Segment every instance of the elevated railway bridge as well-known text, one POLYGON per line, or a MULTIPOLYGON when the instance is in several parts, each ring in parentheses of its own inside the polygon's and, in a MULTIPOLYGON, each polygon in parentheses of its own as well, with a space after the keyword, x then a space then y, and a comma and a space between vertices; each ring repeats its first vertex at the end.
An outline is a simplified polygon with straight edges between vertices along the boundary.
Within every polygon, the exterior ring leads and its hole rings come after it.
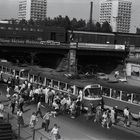
POLYGON ((42 63, 45 66, 56 68, 61 71, 62 70, 66 70, 70 72, 71 73, 76 73, 78 68, 79 70, 79 66, 86 67, 90 66, 94 67, 94 66, 99 64, 104 68, 99 68, 102 69, 113 64, 113 65, 124 61, 128 53, 124 45, 104 44, 83 43, 76 43, 72 42, 68 44, 63 43, 57 44, 42 44, 39 42, 29 42, 31 43, 16 42, 0 41, 0 52, 1 58, 6 59, 10 61, 17 61, 22 63, 27 62, 31 64, 31 65, 38 64, 42 63))

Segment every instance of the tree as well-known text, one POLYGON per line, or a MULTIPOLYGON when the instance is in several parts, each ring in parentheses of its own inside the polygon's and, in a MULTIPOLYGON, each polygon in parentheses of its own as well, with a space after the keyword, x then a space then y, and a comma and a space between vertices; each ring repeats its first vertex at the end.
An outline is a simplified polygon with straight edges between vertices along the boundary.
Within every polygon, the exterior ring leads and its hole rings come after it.
POLYGON ((95 26, 96 26, 96 31, 99 32, 101 31, 101 25, 98 21, 95 26))
POLYGON ((108 22, 107 21, 103 23, 101 29, 102 32, 112 32, 112 28, 108 22))
POLYGON ((71 24, 70 20, 68 16, 65 16, 64 21, 64 28, 67 30, 71 29, 71 24))
POLYGON ((23 19, 21 20, 20 20, 19 24, 22 25, 27 25, 28 22, 24 19, 23 19))
POLYGON ((35 25, 35 21, 32 19, 31 18, 28 22, 28 25, 34 26, 35 25))
POLYGON ((74 30, 77 28, 77 19, 75 18, 74 17, 71 21, 71 29, 74 30))

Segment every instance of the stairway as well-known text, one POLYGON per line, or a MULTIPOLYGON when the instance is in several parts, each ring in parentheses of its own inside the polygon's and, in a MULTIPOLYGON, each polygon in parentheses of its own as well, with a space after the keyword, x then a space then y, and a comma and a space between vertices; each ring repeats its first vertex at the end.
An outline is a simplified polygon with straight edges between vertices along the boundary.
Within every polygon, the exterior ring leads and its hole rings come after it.
POLYGON ((0 122, 0 140, 12 140, 13 139, 13 135, 12 128, 10 123, 0 122))

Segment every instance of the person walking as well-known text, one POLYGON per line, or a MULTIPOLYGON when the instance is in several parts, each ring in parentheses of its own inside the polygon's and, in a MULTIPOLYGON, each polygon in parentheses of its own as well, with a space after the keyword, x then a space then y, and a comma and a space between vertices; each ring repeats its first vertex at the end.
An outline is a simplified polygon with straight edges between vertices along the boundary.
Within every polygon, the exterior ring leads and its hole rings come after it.
POLYGON ((23 113, 19 108, 17 111, 17 122, 18 126, 22 125, 23 127, 24 125, 23 113))
POLYGON ((140 111, 138 115, 137 125, 135 126, 140 127, 140 111))
POLYGON ((58 124, 54 124, 54 126, 51 131, 52 136, 52 140, 56 140, 60 139, 59 128, 57 125, 58 124))
POLYGON ((16 104, 16 97, 14 95, 11 100, 11 102, 10 106, 12 109, 12 115, 14 113, 16 104))
POLYGON ((118 122, 118 106, 116 106, 113 108, 115 113, 114 116, 114 122, 115 120, 114 124, 117 124, 118 122))
POLYGON ((19 97, 19 109, 23 112, 24 99, 23 98, 21 94, 19 97))
POLYGON ((115 111, 113 107, 110 111, 110 115, 111 123, 113 126, 115 122, 115 111))
POLYGON ((94 122, 101 123, 102 113, 101 105, 99 104, 96 108, 96 110, 94 122))
POLYGON ((44 123, 44 126, 41 127, 44 127, 45 131, 49 132, 47 131, 49 131, 50 117, 52 115, 50 111, 49 111, 46 113, 45 114, 43 117, 44 122, 42 124, 44 123))
POLYGON ((39 114, 42 119, 43 117, 41 110, 41 105, 42 107, 41 102, 40 100, 37 105, 36 117, 38 114, 39 114))
POLYGON ((128 107, 125 107, 123 112, 124 114, 124 127, 131 125, 130 124, 130 120, 129 122, 130 118, 130 114, 129 109, 128 107))
POLYGON ((35 112, 33 112, 30 119, 29 126, 32 128, 34 128, 36 124, 36 123, 38 120, 35 112))
POLYGON ((0 119, 3 120, 4 118, 4 106, 0 100, 0 119))

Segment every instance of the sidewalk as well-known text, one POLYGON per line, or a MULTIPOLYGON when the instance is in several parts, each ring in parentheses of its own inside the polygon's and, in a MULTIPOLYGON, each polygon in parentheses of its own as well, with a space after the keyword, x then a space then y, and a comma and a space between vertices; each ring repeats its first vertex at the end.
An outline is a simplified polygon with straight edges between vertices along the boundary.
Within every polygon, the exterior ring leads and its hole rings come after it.
MULTIPOLYGON (((25 125, 23 128, 21 125, 20 130, 20 140, 33 140, 33 133, 33 129, 32 129, 28 126, 32 112, 35 111, 35 107, 31 106, 25 106, 24 109, 25 113, 23 115, 24 120, 25 124, 25 125)), ((18 136, 19 130, 17 124, 17 119, 16 114, 12 115, 10 108, 8 107, 9 103, 6 97, 5 97, 1 95, 0 98, 3 103, 4 103, 5 107, 5 117, 7 122, 7 116, 9 112, 9 122, 11 123, 12 127, 13 130, 16 135, 18 136)), ((42 121, 40 117, 35 128, 35 138, 34 140, 50 140, 50 135, 41 128, 42 121)))
MULTIPOLYGON (((20 132, 20 140, 33 140, 33 131, 30 127, 28 127, 29 122, 30 118, 31 115, 34 110, 35 112, 36 107, 34 105, 30 105, 26 106, 25 104, 24 109, 25 113, 23 115, 24 120, 26 125, 25 127, 21 127, 20 132)), ((5 96, 1 95, 0 98, 2 102, 3 100, 3 102, 6 107, 5 112, 6 110, 5 117, 6 119, 7 117, 7 113, 9 113, 9 120, 12 125, 12 128, 14 132, 18 135, 18 131, 17 122, 16 114, 12 115, 11 112, 10 107, 9 109, 8 104, 9 104, 7 98, 5 96)), ((119 129, 123 129, 123 131, 126 130, 126 131, 130 131, 130 133, 134 133, 136 135, 140 135, 140 127, 136 127, 136 122, 134 121, 132 121, 132 123, 130 127, 124 127, 123 124, 123 118, 121 117, 119 117, 119 122, 118 124, 113 126, 114 127, 119 129)), ((40 117, 39 120, 35 128, 35 138, 34 140, 50 140, 50 135, 41 128, 42 120, 40 117)), ((65 134, 63 134, 63 138, 61 139, 66 139, 69 137, 65 134)), ((57 120, 53 120, 54 122, 57 120)), ((50 127, 52 127, 51 125, 50 127)))

